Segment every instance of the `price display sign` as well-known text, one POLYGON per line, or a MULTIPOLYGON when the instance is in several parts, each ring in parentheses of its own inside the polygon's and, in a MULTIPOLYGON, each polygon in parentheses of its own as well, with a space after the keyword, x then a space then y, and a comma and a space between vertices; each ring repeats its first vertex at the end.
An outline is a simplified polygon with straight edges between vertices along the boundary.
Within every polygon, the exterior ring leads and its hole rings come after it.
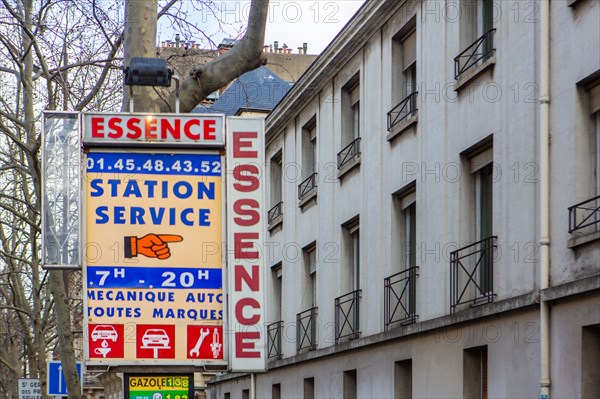
POLYGON ((142 375, 135 375, 125 374, 125 399, 193 399, 193 377, 191 374, 177 375, 166 374, 142 375))

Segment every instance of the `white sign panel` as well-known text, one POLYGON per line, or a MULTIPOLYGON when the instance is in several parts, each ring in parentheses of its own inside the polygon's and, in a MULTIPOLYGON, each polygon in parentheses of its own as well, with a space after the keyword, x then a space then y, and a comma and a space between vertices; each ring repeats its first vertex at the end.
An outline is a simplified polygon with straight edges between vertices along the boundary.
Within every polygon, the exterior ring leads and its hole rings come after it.
POLYGON ((121 146, 147 144, 156 146, 165 145, 192 145, 206 147, 224 147, 224 117, 220 115, 178 114, 152 114, 138 113, 120 114, 84 113, 83 132, 84 145, 100 145, 121 146))
POLYGON ((41 386, 40 380, 35 378, 20 378, 18 381, 18 389, 19 399, 42 399, 41 386))
POLYGON ((264 371, 266 366, 266 345, 264 289, 265 282, 264 263, 261 253, 264 240, 263 218, 266 213, 264 205, 264 120, 253 118, 227 117, 228 143, 227 154, 228 272, 228 289, 229 299, 228 318, 230 367, 231 371, 264 371))

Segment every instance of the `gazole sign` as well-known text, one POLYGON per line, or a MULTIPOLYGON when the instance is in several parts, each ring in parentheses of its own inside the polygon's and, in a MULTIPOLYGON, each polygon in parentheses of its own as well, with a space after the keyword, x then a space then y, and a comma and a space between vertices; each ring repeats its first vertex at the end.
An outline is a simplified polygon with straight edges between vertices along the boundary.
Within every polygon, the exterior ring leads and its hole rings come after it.
POLYGON ((72 267, 81 259, 84 283, 84 343, 85 361, 88 366, 199 366, 215 370, 258 371, 265 369, 265 350, 264 269, 260 250, 263 240, 263 212, 264 125, 262 120, 215 115, 141 114, 52 114, 44 114, 45 119, 57 118, 61 123, 46 120, 44 133, 54 141, 44 147, 56 151, 59 138, 81 130, 69 153, 45 156, 50 183, 44 183, 47 191, 44 234, 53 233, 45 243, 55 249, 45 251, 45 264, 55 268, 72 267), (62 242, 61 230, 74 220, 61 219, 65 203, 74 211, 81 209, 81 224, 62 242), (69 181, 60 181, 61 160, 76 160, 75 171, 81 166, 81 176, 67 175, 69 181), (60 194, 75 181, 81 197, 60 194), (83 157, 79 160, 71 153, 78 148, 79 138, 83 139, 83 157), (229 143, 235 146, 227 151, 227 165, 224 153, 226 126, 229 143), (236 251, 225 257, 225 241, 236 251), (60 137, 52 132, 54 126, 61 126, 60 137), (79 257, 67 256, 79 252, 79 257))

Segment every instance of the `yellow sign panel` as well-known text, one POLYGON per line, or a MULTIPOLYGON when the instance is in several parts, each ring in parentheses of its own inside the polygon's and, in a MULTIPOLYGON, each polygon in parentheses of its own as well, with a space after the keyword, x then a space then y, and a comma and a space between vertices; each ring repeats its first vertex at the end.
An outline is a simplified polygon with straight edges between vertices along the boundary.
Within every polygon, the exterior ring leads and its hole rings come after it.
POLYGON ((87 357, 91 363, 120 364, 143 362, 155 364, 167 364, 223 362, 222 258, 223 216, 221 157, 217 154, 110 152, 93 151, 87 154, 85 186, 86 194, 86 238, 85 261, 87 332, 88 340, 87 357))

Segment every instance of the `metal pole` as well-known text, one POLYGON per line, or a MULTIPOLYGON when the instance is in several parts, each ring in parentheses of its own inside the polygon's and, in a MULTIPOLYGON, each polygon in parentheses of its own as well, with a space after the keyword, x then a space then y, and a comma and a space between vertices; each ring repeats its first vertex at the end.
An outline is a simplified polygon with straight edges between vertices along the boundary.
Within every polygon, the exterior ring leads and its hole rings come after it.
POLYGON ((256 382, 255 373, 251 373, 251 382, 250 386, 249 399, 256 399, 256 382))

